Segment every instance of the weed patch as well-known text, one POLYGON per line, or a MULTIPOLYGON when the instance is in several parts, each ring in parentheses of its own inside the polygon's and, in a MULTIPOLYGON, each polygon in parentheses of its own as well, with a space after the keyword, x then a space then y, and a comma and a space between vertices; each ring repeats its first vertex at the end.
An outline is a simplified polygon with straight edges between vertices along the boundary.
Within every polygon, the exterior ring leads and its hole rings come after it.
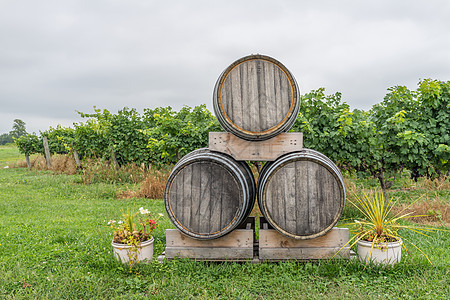
MULTIPOLYGON (((75 161, 73 157, 66 155, 55 154, 51 156, 51 168, 48 167, 44 156, 40 155, 35 155, 30 161, 31 166, 30 170, 41 171, 52 171, 59 174, 73 175, 77 173, 77 169, 75 161)), ((11 166, 17 168, 27 168, 27 164, 26 161, 17 161, 11 166)))
MULTIPOLYGON (((96 159, 88 159, 83 164, 82 179, 85 184, 89 184, 101 182, 107 183, 132 184, 140 183, 147 180, 147 178, 154 178, 153 182, 149 179, 148 183, 160 183, 168 171, 165 169, 159 170, 151 166, 145 166, 144 164, 138 165, 132 163, 118 167, 114 166, 108 162, 96 159)), ((147 192, 155 188, 149 186, 147 192)))
MULTIPOLYGON (((438 226, 442 226, 443 225, 449 227, 450 225, 449 203, 436 199, 429 200, 421 200, 415 203, 403 212, 405 213, 409 213, 412 215, 421 215, 421 217, 414 218, 408 219, 412 222, 423 224, 438 226)), ((398 213, 404 209, 409 205, 402 203, 396 205, 393 209, 393 213, 398 213)))
POLYGON ((169 172, 163 171, 154 170, 148 173, 145 179, 141 182, 138 190, 133 190, 128 188, 124 191, 118 194, 119 199, 132 198, 139 198, 160 199, 164 199, 164 193, 167 180, 169 176, 169 172))

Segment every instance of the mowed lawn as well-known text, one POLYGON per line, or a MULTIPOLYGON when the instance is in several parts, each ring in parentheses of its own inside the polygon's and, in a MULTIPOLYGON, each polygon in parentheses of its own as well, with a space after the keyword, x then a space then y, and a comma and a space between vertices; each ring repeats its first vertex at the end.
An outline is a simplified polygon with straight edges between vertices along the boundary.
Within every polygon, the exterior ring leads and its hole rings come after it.
MULTIPOLYGON (((24 154, 21 154, 19 150, 15 145, 16 144, 8 144, 4 145, 0 145, 0 168, 10 167, 15 166, 19 163, 21 163, 25 166, 26 166, 24 154)), ((34 154, 30 156, 30 160, 32 160, 39 156, 36 154, 34 154)))
POLYGON ((18 149, 14 144, 8 144, 6 145, 0 145, 0 168, 3 168, 9 164, 11 164, 21 160, 25 160, 25 156, 21 154, 18 149))
MULTIPOLYGON (((49 172, 12 168, 0 168, 0 299, 28 298, 59 299, 109 299, 113 298, 134 299, 300 299, 448 299, 450 288, 450 232, 431 232, 427 238, 415 233, 407 233, 407 237, 428 254, 433 266, 411 246, 409 255, 404 253, 403 262, 393 267, 384 268, 372 266, 366 267, 355 261, 286 262, 253 264, 249 263, 212 263, 181 260, 159 263, 155 260, 149 264, 141 264, 132 271, 114 260, 111 247, 112 231, 106 224, 109 219, 119 219, 122 211, 129 207, 138 208, 142 206, 155 213, 165 213, 163 200, 135 199, 116 199, 117 192, 127 187, 121 185, 100 183, 84 185, 79 175, 55 175, 49 172)), ((165 246, 165 229, 174 227, 166 216, 155 233, 155 257, 163 251, 165 246)), ((448 190, 442 194, 448 198, 448 190)))

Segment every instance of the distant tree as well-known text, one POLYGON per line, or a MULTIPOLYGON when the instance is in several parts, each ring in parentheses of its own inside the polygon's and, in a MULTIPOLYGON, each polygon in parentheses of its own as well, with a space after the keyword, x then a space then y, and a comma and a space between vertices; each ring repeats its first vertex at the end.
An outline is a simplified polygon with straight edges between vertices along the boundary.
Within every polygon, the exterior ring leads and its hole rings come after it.
POLYGON ((13 143, 13 140, 9 133, 5 133, 0 135, 0 145, 4 145, 9 143, 13 143))
POLYGON ((9 135, 12 137, 10 138, 16 139, 27 134, 25 125, 27 125, 23 121, 19 119, 15 119, 13 124, 13 128, 10 132, 9 135))

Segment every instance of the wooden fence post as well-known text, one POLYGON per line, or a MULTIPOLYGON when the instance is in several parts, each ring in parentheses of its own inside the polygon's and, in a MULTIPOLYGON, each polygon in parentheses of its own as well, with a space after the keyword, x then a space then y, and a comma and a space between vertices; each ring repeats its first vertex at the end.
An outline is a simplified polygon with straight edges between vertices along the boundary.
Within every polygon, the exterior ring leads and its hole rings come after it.
POLYGON ((77 167, 77 168, 81 168, 81 166, 82 168, 81 163, 78 152, 77 151, 74 147, 73 149, 73 153, 74 157, 77 167))
POLYGON ((119 169, 119 166, 114 150, 111 150, 111 158, 113 165, 116 169, 119 169))
POLYGON ((31 168, 31 164, 30 159, 28 154, 25 154, 25 155, 27 166, 29 169, 31 168))
POLYGON ((48 142, 48 140, 46 136, 43 136, 43 142, 44 150, 47 166, 49 168, 51 168, 51 159, 49 147, 48 142))

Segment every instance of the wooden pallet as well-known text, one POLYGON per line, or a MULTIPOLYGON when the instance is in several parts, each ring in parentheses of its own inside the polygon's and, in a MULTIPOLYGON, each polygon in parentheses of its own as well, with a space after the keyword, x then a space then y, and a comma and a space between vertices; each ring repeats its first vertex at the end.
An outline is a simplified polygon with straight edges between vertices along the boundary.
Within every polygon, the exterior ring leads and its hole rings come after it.
MULTIPOLYGON (((199 240, 191 238, 183 234, 178 229, 166 229, 166 247, 164 253, 157 258, 160 262, 164 259, 186 258, 194 260, 207 261, 231 261, 259 263, 264 262, 287 261, 299 261, 329 259, 345 244, 348 242, 349 236, 348 228, 334 228, 324 236, 318 238, 307 240, 295 240, 285 236, 270 227, 263 217, 260 218, 261 229, 259 231, 259 239, 255 240, 255 222, 254 217, 249 217, 244 225, 223 237, 211 240, 199 240)), ((353 251, 350 251, 349 247, 345 247, 336 258, 350 258, 354 256, 353 251)))

